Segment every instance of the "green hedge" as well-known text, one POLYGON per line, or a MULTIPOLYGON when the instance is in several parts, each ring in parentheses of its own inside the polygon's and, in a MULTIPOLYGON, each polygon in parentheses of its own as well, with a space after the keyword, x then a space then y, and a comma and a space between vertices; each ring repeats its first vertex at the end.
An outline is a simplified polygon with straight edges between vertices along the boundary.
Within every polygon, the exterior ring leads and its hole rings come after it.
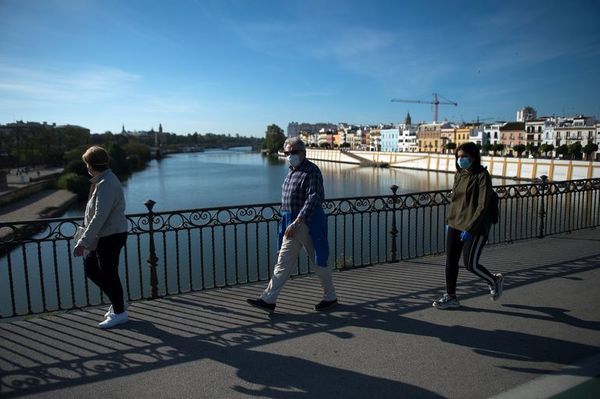
POLYGON ((90 186, 89 179, 75 173, 66 173, 59 178, 58 183, 58 188, 62 189, 66 189, 72 192, 77 194, 80 201, 84 201, 88 198, 89 190, 90 186))

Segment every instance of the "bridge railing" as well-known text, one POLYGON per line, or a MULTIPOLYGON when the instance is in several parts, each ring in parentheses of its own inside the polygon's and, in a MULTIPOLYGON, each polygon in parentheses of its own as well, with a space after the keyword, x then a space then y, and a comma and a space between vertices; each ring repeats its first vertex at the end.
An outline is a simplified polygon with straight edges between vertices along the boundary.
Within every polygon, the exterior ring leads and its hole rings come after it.
MULTIPOLYGON (((122 254, 120 271, 127 301, 131 301, 193 291, 231 286, 270 279, 277 255, 280 203, 155 212, 153 200, 145 204, 149 212, 127 215, 130 228, 126 246, 122 254)), ((445 249, 444 225, 451 195, 450 190, 397 194, 397 187, 393 186, 389 195, 328 199, 322 205, 327 216, 331 266, 341 270, 443 253, 445 249)), ((0 222, 0 314, 3 318, 77 308, 105 303, 97 288, 85 279, 82 259, 72 257, 73 237, 83 218, 57 218, 14 222, 0 222)), ((491 228, 489 239, 491 244, 530 239, 587 228, 600 226, 600 179, 591 179, 551 182, 542 177, 539 181, 494 187, 500 198, 500 221, 491 228)), ((312 268, 305 254, 299 257, 295 275, 309 274, 312 268)))

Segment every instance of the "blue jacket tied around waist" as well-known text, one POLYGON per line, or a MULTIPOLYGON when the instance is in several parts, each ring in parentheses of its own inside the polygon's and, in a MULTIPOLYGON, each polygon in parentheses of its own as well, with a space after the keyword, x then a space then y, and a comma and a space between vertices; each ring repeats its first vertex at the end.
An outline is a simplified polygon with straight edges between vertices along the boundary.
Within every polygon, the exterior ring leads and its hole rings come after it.
MULTIPOLYGON (((315 253, 314 263, 322 267, 327 267, 327 262, 329 254, 329 250, 327 228, 327 218, 321 206, 317 206, 307 222, 306 223, 309 229, 309 233, 312 240, 315 253)), ((295 220, 296 216, 288 211, 283 211, 281 220, 278 227, 278 232, 279 238, 278 242, 279 248, 281 248, 284 233, 289 225, 295 220)))

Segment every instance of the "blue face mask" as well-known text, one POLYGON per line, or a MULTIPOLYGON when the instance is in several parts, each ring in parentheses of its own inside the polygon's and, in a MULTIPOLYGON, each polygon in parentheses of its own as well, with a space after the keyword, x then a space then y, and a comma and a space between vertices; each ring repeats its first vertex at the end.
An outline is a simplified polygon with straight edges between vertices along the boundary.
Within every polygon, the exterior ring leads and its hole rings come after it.
POLYGON ((294 168, 298 167, 300 163, 300 159, 298 154, 292 154, 288 156, 287 159, 291 166, 294 168))
POLYGON ((471 162, 470 158, 466 157, 459 157, 457 161, 458 164, 461 169, 467 169, 471 166, 471 162))

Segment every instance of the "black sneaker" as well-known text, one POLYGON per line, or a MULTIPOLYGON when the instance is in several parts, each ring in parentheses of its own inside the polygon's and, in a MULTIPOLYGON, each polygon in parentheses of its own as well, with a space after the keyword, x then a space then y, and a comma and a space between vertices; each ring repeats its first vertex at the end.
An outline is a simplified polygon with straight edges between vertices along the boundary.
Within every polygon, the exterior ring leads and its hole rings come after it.
POLYGON ((329 309, 334 307, 338 305, 338 301, 339 300, 335 299, 331 301, 327 301, 323 300, 316 305, 314 307, 316 311, 321 311, 329 309))
POLYGON ((267 303, 261 299, 260 298, 258 299, 246 299, 247 303, 254 307, 261 309, 269 313, 270 314, 274 312, 276 305, 277 304, 271 304, 267 303))

